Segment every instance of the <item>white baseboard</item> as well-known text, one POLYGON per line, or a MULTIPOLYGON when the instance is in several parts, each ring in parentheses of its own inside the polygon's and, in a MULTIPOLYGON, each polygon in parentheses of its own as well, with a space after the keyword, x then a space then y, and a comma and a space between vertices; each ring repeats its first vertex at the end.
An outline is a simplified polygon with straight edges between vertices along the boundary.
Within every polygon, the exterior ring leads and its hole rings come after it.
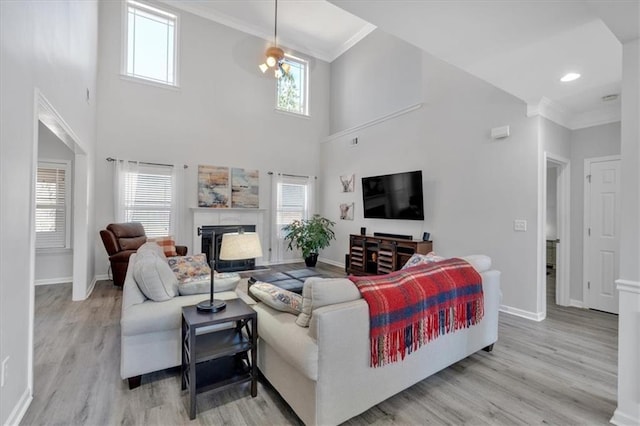
POLYGON ((635 418, 630 415, 621 412, 619 407, 614 412, 614 414, 610 421, 613 424, 619 426, 635 426, 640 425, 640 417, 635 418))
POLYGON ((343 262, 335 261, 330 259, 324 258, 319 258, 318 261, 329 264, 334 266, 339 267, 343 269, 345 268, 345 264, 343 262))
POLYGON ((537 313, 523 310, 505 305, 501 305, 499 311, 512 315, 518 316, 527 319, 539 322, 546 318, 546 314, 541 312, 537 313))
POLYGON ((103 274, 99 275, 96 275, 94 278, 95 281, 109 280, 113 280, 112 279, 108 274, 103 274))
POLYGON ((36 280, 34 281, 34 285, 38 286, 43 285, 59 284, 70 283, 73 281, 73 277, 61 277, 59 278, 42 279, 36 280))
POLYGON ((86 298, 90 297, 90 296, 95 288, 95 286, 98 280, 97 277, 94 276, 94 277, 88 289, 87 288, 86 298))
POLYGON ((580 308, 584 309, 585 307, 583 301, 572 299, 570 299, 569 304, 568 306, 573 307, 580 308))
POLYGON ((19 425, 27 410, 32 402, 33 398, 30 388, 26 388, 25 391, 16 405, 10 414, 4 426, 15 426, 19 425))

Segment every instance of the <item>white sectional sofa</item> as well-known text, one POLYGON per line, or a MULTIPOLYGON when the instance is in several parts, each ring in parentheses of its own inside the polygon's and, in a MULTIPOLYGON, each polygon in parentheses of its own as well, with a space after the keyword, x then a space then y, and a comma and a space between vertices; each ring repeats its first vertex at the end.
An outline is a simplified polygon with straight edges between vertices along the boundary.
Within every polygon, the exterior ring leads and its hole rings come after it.
MULTIPOLYGON (((501 297, 500 284, 500 272, 490 269, 490 258, 482 256, 481 262, 472 262, 482 277, 484 297, 484 316, 479 324, 438 337, 408 356, 402 361, 377 368, 370 368, 369 319, 368 306, 364 299, 332 304, 313 310, 309 328, 303 328, 296 324, 296 315, 274 309, 261 302, 253 307, 258 313, 258 366, 260 370, 306 425, 334 425, 345 421, 433 374, 482 349, 490 350, 498 337, 498 311, 501 297)), ((321 284, 318 278, 306 280, 305 286, 321 284)), ((344 285, 352 283, 346 277, 344 285)))
MULTIPOLYGON (((175 297, 165 301, 157 302, 146 298, 135 281, 133 272, 139 255, 132 253, 123 288, 121 320, 121 379, 128 379, 130 388, 137 387, 140 383, 141 375, 160 370, 181 365, 181 329, 182 307, 195 304, 208 298, 208 294, 199 294, 175 297)), ((227 300, 237 298, 238 294, 234 291, 225 291, 214 293, 217 299, 227 300)))

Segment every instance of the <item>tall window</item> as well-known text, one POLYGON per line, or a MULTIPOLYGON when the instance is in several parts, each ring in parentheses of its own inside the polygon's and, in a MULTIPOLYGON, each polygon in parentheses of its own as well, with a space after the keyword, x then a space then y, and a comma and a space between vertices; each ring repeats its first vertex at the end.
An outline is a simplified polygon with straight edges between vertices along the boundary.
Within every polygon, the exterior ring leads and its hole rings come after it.
POLYGON ((172 167, 141 164, 124 161, 119 161, 117 174, 118 178, 117 210, 116 215, 119 222, 142 222, 147 237, 174 235, 175 210, 176 206, 175 199, 175 181, 172 167))
POLYGON ((163 10, 132 0, 128 0, 126 4, 127 25, 126 30, 125 62, 124 73, 129 76, 174 86, 177 86, 177 16, 163 10))
POLYGON ((278 79, 277 90, 277 109, 285 111, 305 115, 309 115, 308 110, 308 62, 302 59, 287 55, 285 55, 285 61, 290 67, 290 71, 284 74, 278 79))
POLYGON ((289 224, 295 220, 301 220, 309 217, 308 208, 309 191, 306 183, 298 182, 280 182, 278 188, 277 226, 279 237, 284 237, 282 229, 285 225, 289 224))
POLYGON ((70 162, 49 162, 39 162, 37 171, 36 190, 36 216, 35 220, 36 232, 36 248, 70 248, 70 216, 68 209, 70 202, 70 189, 71 185, 70 174, 70 162))

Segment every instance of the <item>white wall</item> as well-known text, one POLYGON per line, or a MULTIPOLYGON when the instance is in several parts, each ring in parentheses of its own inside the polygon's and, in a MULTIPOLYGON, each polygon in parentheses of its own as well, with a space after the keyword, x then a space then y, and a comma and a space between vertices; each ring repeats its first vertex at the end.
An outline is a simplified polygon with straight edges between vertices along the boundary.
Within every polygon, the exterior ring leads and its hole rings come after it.
MULTIPOLYGON (((73 271, 73 254, 72 249, 46 249, 36 251, 35 270, 35 279, 36 285, 41 284, 46 284, 71 282, 73 271)), ((38 160, 65 160, 70 162, 72 172, 73 168, 74 153, 55 135, 41 122, 38 122, 38 160)), ((73 200, 71 196, 68 213, 72 215, 72 210, 73 200)), ((73 228, 73 222, 71 222, 69 227, 73 228)), ((70 184, 74 181, 72 177, 70 184)))
MULTIPOLYGON (((177 234, 178 242, 189 246, 189 253, 200 251, 192 246, 192 215, 189 207, 197 207, 197 168, 198 164, 258 169, 260 173, 260 208, 269 209, 270 181, 267 171, 277 171, 294 174, 318 175, 318 141, 328 135, 329 67, 327 63, 310 58, 310 117, 301 117, 275 111, 275 79, 270 75, 260 73, 257 66, 263 59, 268 42, 191 14, 179 11, 179 61, 180 89, 174 90, 133 82, 120 78, 121 10, 119 2, 100 2, 100 30, 98 135, 96 193, 100 195, 96 201, 96 233, 114 220, 113 207, 112 165, 104 160, 108 156, 150 162, 188 165, 184 192, 186 203, 183 213, 183 226, 177 234)), ((101 240, 95 239, 97 274, 106 274, 108 262, 101 240)))
MULTIPOLYGON (((323 181, 321 204, 325 215, 336 222, 337 239, 321 256, 341 264, 348 249, 348 234, 355 233, 364 225, 370 234, 375 231, 408 234, 420 239, 423 231, 431 231, 435 252, 447 256, 484 253, 492 257, 495 268, 502 271, 503 304, 512 308, 513 312, 535 316, 539 309, 536 302, 536 256, 538 173, 538 138, 539 118, 525 118, 525 106, 521 101, 470 75, 422 52, 407 48, 402 50, 408 57, 396 59, 401 63, 414 63, 418 54, 422 73, 418 81, 410 81, 421 93, 422 108, 393 119, 323 143, 321 147, 321 166, 323 181), (361 181, 362 176, 417 170, 423 170, 425 222, 363 219, 361 181), (356 192, 348 194, 339 192, 339 175, 356 174, 356 192), (339 203, 355 201, 355 221, 339 221, 339 203), (511 136, 503 140, 491 140, 490 128, 507 124, 511 126, 511 136), (513 232, 513 219, 528 220, 528 232, 513 232), (357 136, 360 144, 352 148, 348 141, 357 136)), ((363 57, 385 58, 388 52, 379 48, 392 49, 405 43, 376 30, 374 38, 389 37, 384 44, 359 43, 332 64, 331 85, 342 85, 333 69, 357 69, 363 57)), ((350 80, 347 92, 364 94, 355 100, 349 99, 350 108, 372 110, 367 94, 381 87, 406 83, 388 79, 384 70, 378 74, 375 67, 368 67, 368 79, 350 80)))
POLYGON ((583 301, 583 275, 584 219, 584 160, 590 158, 620 154, 621 132, 620 122, 597 126, 571 131, 571 196, 570 204, 571 214, 571 239, 570 243, 571 251, 570 267, 571 271, 570 298, 577 301, 583 301))
MULTIPOLYGON (((87 103, 85 99, 86 89, 95 94, 97 31, 97 5, 94 1, 72 2, 47 2, 23 1, 19 2, 0 2, 0 40, 1 46, 0 69, 0 115, 2 123, 0 127, 0 262, 0 361, 9 357, 5 384, 0 390, 0 424, 17 423, 27 406, 32 392, 28 365, 31 361, 30 321, 32 316, 35 249, 33 227, 33 194, 36 157, 36 109, 34 105, 34 90, 38 88, 77 135, 92 165, 95 139, 95 110, 93 102, 87 103)), ((87 288, 95 272, 91 267, 87 272, 87 288)), ((88 205, 87 214, 91 219, 94 213, 88 205)), ((87 254, 93 261, 93 252, 87 254)))
POLYGON ((381 31, 374 31, 358 43, 357 48, 349 50, 347 59, 340 58, 331 62, 331 92, 330 125, 332 134, 343 131, 415 104, 422 102, 422 63, 419 49, 381 31), (377 50, 384 53, 384 56, 375 56, 370 53, 377 50), (376 90, 363 90, 363 88, 374 89, 376 90))

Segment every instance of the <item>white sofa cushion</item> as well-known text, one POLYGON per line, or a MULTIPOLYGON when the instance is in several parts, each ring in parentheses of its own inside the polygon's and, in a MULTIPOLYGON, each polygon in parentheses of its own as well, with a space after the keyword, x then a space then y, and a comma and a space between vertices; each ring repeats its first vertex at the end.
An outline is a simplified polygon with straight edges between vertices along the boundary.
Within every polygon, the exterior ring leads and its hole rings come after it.
POLYGON ((329 279, 316 277, 311 277, 305 281, 302 294, 303 300, 302 307, 302 311, 296 320, 296 324, 302 327, 308 327, 312 316, 313 310, 323 306, 356 300, 361 298, 360 292, 354 284, 347 278, 333 278, 329 279))
POLYGON ((251 307, 258 313, 258 337, 266 342, 294 369, 298 371, 311 380, 316 381, 318 377, 318 346, 316 341, 309 336, 308 330, 295 325, 296 316, 290 313, 279 311, 272 308, 263 303, 260 303, 251 307))
MULTIPOLYGON (((180 295, 207 294, 210 292, 210 281, 211 279, 210 274, 204 275, 195 280, 183 283, 179 283, 178 287, 180 295)), ((233 291, 235 290, 241 278, 238 273, 214 273, 214 291, 216 294, 220 292, 233 291)))
POLYGON ((145 251, 138 254, 134 268, 134 278, 140 289, 145 295, 148 298, 158 302, 169 300, 178 294, 178 282, 173 272, 165 259, 150 251, 145 251))
MULTIPOLYGON (((123 311, 121 319, 121 333, 125 336, 129 336, 171 330, 179 330, 181 326, 182 314, 182 307, 187 306, 194 305, 209 298, 201 294, 196 295, 184 296, 173 298, 164 302, 155 302, 151 300, 147 300, 142 303, 130 306, 123 311)), ((223 292, 221 293, 216 293, 216 299, 227 300, 237 298, 236 292, 223 292)))
POLYGON ((146 242, 141 246, 137 249, 137 253, 143 253, 151 251, 149 252, 155 253, 160 257, 166 259, 166 257, 162 248, 157 243, 153 242, 146 242))
POLYGON ((460 258, 471 264, 475 268, 478 273, 480 273, 490 270, 492 262, 490 257, 486 255, 474 254, 476 255, 471 255, 463 256, 460 258))

